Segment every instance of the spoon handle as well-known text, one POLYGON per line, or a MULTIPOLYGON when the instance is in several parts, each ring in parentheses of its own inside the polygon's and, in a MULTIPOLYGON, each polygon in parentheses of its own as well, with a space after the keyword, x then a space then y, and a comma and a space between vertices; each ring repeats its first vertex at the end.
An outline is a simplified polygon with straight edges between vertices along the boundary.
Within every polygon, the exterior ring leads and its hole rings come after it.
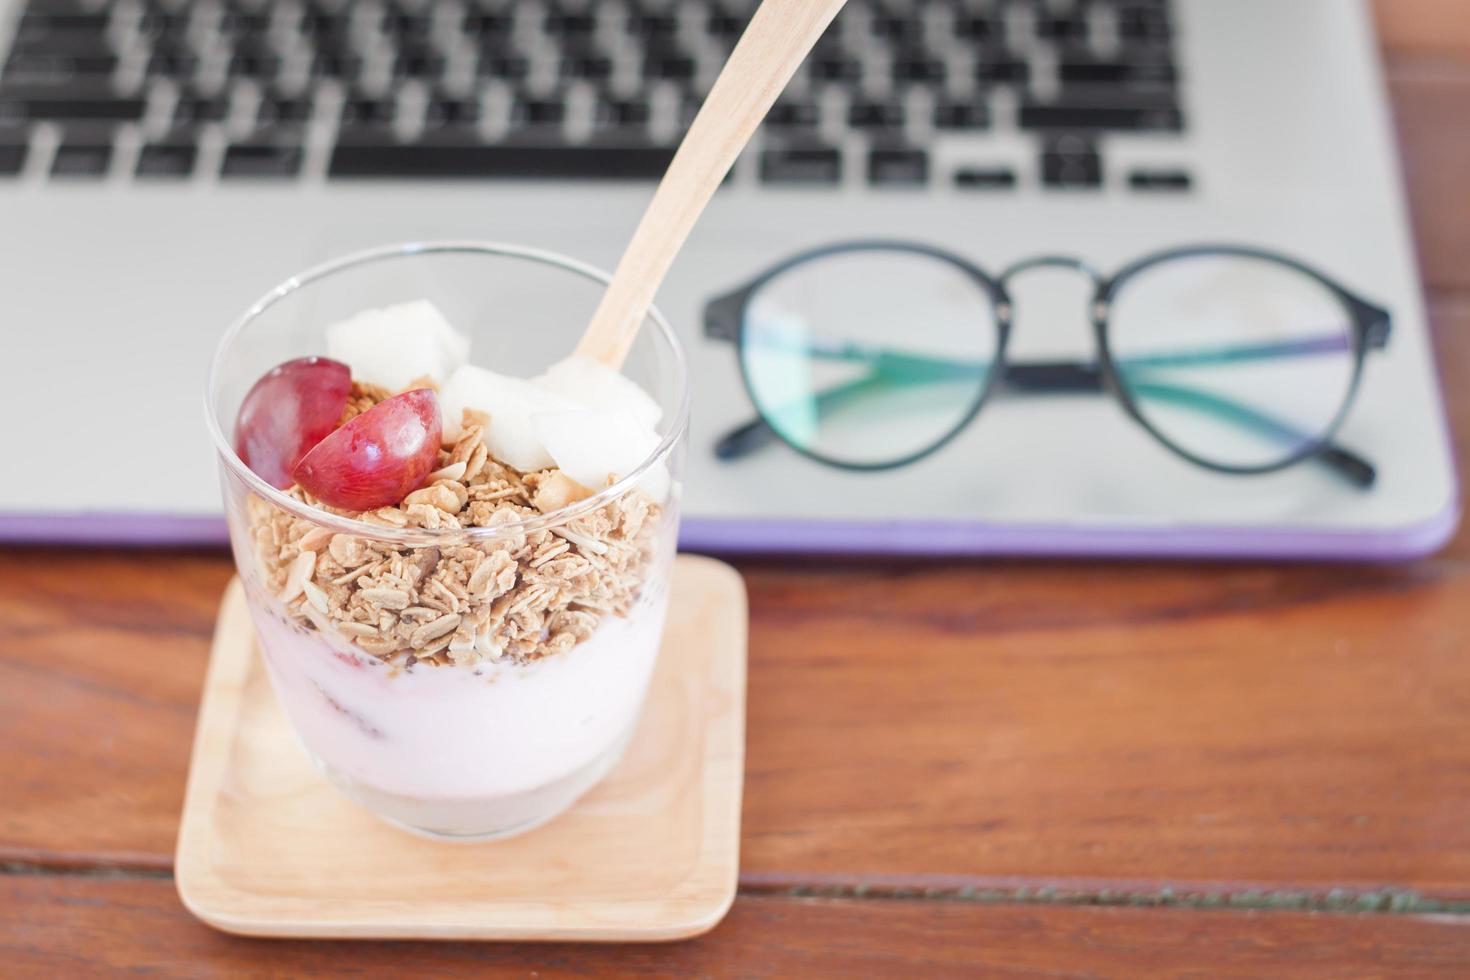
POLYGON ((846 0, 763 0, 711 89, 656 190, 575 352, 619 370, 657 291, 688 234, 741 151, 813 46, 846 0))

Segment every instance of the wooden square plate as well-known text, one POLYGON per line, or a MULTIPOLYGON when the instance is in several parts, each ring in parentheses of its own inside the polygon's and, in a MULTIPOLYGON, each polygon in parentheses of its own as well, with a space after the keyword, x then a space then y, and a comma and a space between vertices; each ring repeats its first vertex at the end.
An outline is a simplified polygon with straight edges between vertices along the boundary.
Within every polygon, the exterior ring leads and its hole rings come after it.
POLYGON ((665 640, 637 731, 620 766, 565 814, 520 838, 474 844, 434 842, 391 827, 339 794, 316 773, 279 709, 255 646, 241 586, 233 582, 224 598, 203 693, 177 849, 176 882, 184 904, 203 921, 229 932, 262 936, 443 939, 647 941, 686 938, 712 928, 728 910, 736 889, 743 766, 747 615, 744 585, 734 570, 711 559, 683 556, 676 560, 665 640))

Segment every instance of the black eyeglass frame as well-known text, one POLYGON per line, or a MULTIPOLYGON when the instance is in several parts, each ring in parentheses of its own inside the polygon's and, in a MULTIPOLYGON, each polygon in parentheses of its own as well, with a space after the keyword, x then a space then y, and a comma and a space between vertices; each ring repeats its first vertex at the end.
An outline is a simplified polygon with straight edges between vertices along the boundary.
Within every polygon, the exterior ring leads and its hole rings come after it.
POLYGON ((861 240, 820 246, 783 259, 741 286, 709 300, 704 309, 704 331, 707 338, 733 342, 744 387, 765 429, 800 455, 822 464, 852 471, 882 471, 910 465, 944 448, 972 423, 995 390, 1008 385, 1036 391, 1101 391, 1114 396, 1127 414, 1163 446, 1185 460, 1209 470, 1232 475, 1256 475, 1280 471, 1312 458, 1321 459, 1359 487, 1369 488, 1377 478, 1373 465, 1357 454, 1335 444, 1334 439, 1356 399, 1368 350, 1385 348, 1392 331, 1391 311, 1364 299, 1319 270, 1295 258, 1267 249, 1240 244, 1214 243, 1178 246, 1146 254, 1107 278, 1081 258, 1059 255, 1036 256, 1009 265, 997 279, 959 255, 935 246, 902 240, 861 240), (836 459, 793 442, 766 421, 743 357, 747 313, 752 300, 765 285, 798 265, 834 255, 869 251, 886 251, 928 256, 961 270, 990 297, 997 336, 994 359, 972 403, 951 429, 923 448, 892 460, 865 462, 836 459), (1280 460, 1253 466, 1212 461, 1178 444, 1147 419, 1124 380, 1110 349, 1108 317, 1113 303, 1130 280, 1147 270, 1167 261, 1213 256, 1235 256, 1270 262, 1305 275, 1332 293, 1349 315, 1354 363, 1348 387, 1334 416, 1324 430, 1280 460), (1089 312, 1097 348, 1097 363, 1069 362, 1012 365, 1007 359, 1014 309, 1006 284, 1019 273, 1042 267, 1066 268, 1083 273, 1095 284, 1089 312), (1007 376, 1018 368, 1023 370, 1019 378, 1007 376))

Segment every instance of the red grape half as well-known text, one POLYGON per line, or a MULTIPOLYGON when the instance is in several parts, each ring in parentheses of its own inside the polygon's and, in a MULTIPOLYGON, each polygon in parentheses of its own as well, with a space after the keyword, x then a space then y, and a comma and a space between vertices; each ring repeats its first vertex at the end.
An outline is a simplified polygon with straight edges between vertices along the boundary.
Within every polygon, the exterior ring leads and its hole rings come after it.
POLYGON ((442 434, 442 421, 437 395, 432 389, 417 389, 388 398, 326 436, 303 457, 292 473, 296 482, 326 504, 345 509, 361 511, 399 504, 408 494, 421 487, 425 478, 435 467, 442 434))
POLYGON ((282 363, 262 376, 245 396, 238 413, 235 428, 235 451, 249 468, 278 489, 286 489, 293 483, 292 472, 309 450, 338 426, 351 390, 351 374, 347 364, 320 357, 306 357, 282 363))

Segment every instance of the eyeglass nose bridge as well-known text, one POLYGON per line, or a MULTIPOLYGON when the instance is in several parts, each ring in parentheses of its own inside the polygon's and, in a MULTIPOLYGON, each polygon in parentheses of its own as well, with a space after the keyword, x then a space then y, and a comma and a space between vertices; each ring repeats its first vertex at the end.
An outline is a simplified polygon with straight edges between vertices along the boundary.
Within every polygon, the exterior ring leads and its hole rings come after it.
POLYGON ((1105 277, 1094 266, 1079 257, 1060 255, 1041 255, 1016 262, 1003 270, 998 281, 1003 287, 1016 275, 1039 268, 1062 268, 1082 273, 1097 287, 1101 288, 1105 283, 1105 277))

